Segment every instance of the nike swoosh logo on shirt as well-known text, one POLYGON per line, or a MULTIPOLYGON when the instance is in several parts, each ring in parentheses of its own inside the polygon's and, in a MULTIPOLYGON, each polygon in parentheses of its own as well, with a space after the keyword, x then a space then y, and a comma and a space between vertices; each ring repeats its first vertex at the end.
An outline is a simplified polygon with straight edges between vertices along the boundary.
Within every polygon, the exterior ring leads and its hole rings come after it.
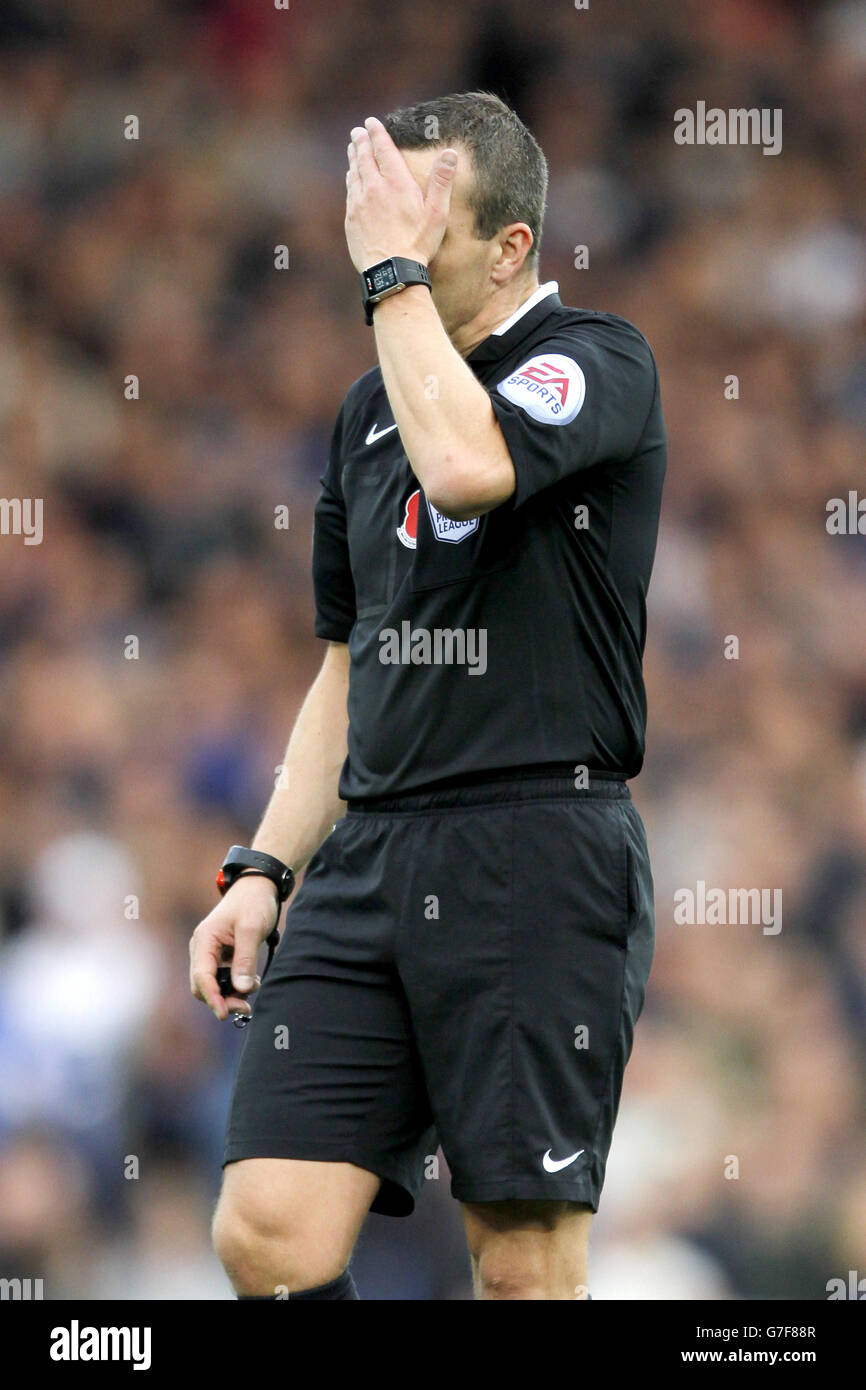
POLYGON ((375 422, 366 437, 366 445, 371 445, 379 439, 393 430, 397 429, 397 425, 394 424, 379 431, 375 422))
POLYGON ((553 1160, 551 1156, 551 1151, 549 1148, 542 1160, 544 1169, 548 1172, 554 1173, 568 1166, 576 1160, 584 1151, 583 1149, 561 1160, 553 1160))

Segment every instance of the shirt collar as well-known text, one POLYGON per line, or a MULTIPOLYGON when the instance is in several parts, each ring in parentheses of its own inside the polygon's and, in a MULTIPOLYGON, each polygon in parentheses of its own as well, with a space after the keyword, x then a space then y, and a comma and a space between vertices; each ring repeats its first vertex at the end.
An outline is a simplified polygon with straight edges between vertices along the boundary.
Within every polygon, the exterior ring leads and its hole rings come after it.
POLYGON ((471 352, 466 360, 470 363, 491 361, 504 357, 549 313, 561 304, 558 293, 559 286, 557 281, 548 281, 541 285, 512 315, 499 325, 471 352))

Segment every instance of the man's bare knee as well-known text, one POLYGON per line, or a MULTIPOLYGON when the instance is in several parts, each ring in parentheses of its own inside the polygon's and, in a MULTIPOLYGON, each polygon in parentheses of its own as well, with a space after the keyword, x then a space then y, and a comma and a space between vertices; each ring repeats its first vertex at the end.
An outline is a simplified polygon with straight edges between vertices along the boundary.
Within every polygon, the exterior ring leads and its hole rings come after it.
POLYGON ((213 1244, 235 1290, 241 1294, 275 1295, 318 1287, 338 1277, 347 1266, 359 1228, 378 1186, 378 1179, 350 1165, 314 1165, 292 1160, 248 1160, 227 1169, 224 1187, 213 1221, 213 1244))
POLYGON ((547 1273, 544 1263, 535 1252, 500 1248, 484 1251, 476 1261, 476 1291, 479 1297, 486 1300, 522 1300, 545 1299, 549 1297, 547 1273))
POLYGON ((311 1230, 300 1221, 278 1224, 257 1210, 246 1210, 235 1200, 220 1203, 213 1222, 214 1247, 235 1289, 242 1293, 267 1293, 294 1292, 324 1284, 339 1276, 345 1268, 351 1253, 351 1244, 334 1242, 324 1246, 318 1243, 311 1230))
POLYGON ((513 1202, 468 1204, 464 1208, 464 1218, 472 1261, 476 1297, 489 1300, 580 1299, 586 1297, 586 1265, 588 1240, 592 1211, 579 1204, 563 1202, 513 1202))

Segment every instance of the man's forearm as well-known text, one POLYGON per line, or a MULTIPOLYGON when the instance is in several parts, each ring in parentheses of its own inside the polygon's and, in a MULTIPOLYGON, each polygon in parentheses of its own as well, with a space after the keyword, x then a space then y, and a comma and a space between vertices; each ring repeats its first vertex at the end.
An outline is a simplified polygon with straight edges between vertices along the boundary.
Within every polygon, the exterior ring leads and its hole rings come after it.
POLYGON ((331 644, 322 667, 304 702, 291 735, 280 776, 251 847, 270 854, 297 870, 306 863, 344 812, 345 805, 338 796, 339 774, 346 755, 347 727, 348 652, 342 644, 331 644))
POLYGON ((460 520, 480 515, 505 501, 514 490, 516 475, 488 394, 449 340, 427 288, 415 285, 379 303, 373 317, 379 360, 389 401, 412 469, 429 501, 447 516, 460 520))

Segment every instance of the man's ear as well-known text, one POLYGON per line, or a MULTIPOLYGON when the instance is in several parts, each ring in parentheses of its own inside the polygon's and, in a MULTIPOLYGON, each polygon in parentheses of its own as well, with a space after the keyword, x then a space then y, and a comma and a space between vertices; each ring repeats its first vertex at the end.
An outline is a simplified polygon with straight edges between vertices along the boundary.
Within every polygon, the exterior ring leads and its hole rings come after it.
POLYGON ((491 270, 491 277, 497 286, 503 286, 520 273, 532 248, 534 240, 533 233, 526 223, 514 223, 504 227, 498 238, 499 254, 491 270))

